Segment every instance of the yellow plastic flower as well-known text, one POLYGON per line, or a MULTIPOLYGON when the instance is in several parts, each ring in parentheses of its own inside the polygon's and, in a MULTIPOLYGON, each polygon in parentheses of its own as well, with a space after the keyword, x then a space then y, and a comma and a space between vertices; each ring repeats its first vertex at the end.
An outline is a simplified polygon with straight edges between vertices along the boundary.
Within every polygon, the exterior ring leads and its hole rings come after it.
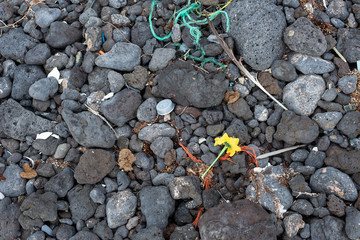
POLYGON ((236 152, 242 151, 240 150, 242 149, 238 146, 239 140, 238 138, 229 137, 226 132, 222 137, 218 138, 215 139, 215 146, 218 145, 225 145, 228 147, 226 153, 229 153, 231 158, 236 152))

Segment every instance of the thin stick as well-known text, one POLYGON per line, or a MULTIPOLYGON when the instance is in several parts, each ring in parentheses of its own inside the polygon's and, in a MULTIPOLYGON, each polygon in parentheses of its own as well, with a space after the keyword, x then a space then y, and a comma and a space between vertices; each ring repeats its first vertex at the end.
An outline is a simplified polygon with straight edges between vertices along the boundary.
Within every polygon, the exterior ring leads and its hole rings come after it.
POLYGON ((237 60, 232 50, 231 50, 223 39, 217 32, 214 26, 210 20, 207 14, 206 13, 206 17, 208 21, 210 28, 212 31, 216 36, 219 41, 220 44, 224 50, 228 55, 231 59, 242 72, 258 87, 285 110, 289 110, 287 108, 276 99, 269 93, 266 90, 259 82, 260 81, 256 80, 244 66, 241 62, 237 60))
POLYGON ((97 116, 105 122, 110 128, 114 133, 117 139, 119 138, 118 134, 117 133, 113 128, 109 122, 108 122, 106 118, 100 115, 100 113, 93 109, 89 106, 86 104, 84 105, 87 107, 88 111, 97 116))
POLYGON ((284 152, 290 151, 298 148, 306 146, 307 145, 298 145, 296 146, 290 147, 282 149, 267 153, 260 155, 255 158, 260 159, 262 159, 272 156, 280 154, 284 152))
POLYGON ((333 49, 338 56, 345 62, 347 62, 347 61, 343 55, 338 51, 336 47, 333 47, 333 49))

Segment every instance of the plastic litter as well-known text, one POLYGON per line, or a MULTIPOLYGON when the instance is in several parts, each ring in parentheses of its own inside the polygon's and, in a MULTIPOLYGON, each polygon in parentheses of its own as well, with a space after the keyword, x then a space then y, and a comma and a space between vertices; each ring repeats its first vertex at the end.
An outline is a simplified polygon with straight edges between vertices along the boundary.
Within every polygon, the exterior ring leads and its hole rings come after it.
POLYGON ((174 110, 175 106, 175 104, 169 99, 165 99, 161 101, 156 105, 157 114, 158 113, 160 115, 166 115, 170 113, 174 110))

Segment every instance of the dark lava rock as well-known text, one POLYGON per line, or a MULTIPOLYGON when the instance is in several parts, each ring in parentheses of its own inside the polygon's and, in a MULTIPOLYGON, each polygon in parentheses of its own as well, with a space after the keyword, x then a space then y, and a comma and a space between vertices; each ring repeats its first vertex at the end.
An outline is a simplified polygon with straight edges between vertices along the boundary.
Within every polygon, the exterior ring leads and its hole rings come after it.
POLYGON ((2 21, 5 21, 9 20, 12 16, 14 11, 12 4, 9 3, 11 2, 5 2, 5 1, 0 3, 0 19, 4 20, 2 21))
POLYGON ((284 41, 286 44, 292 51, 305 54, 312 56, 321 56, 326 51, 327 47, 327 43, 324 35, 320 29, 316 28, 310 20, 304 17, 302 17, 297 19, 294 23, 285 29, 284 34, 284 41))
POLYGON ((338 30, 337 37, 337 48, 349 63, 356 63, 360 58, 360 49, 357 44, 360 38, 360 30, 356 29, 352 29, 342 28, 338 30))
POLYGON ((315 57, 304 54, 298 53, 296 53, 291 55, 289 60, 295 67, 299 71, 304 74, 322 74, 330 72, 334 70, 335 69, 335 65, 330 61, 325 60, 319 57, 315 57))
POLYGON ((305 226, 305 222, 302 220, 302 216, 299 214, 295 214, 292 214, 285 217, 283 221, 285 229, 286 235, 290 237, 291 238, 296 236, 299 230, 305 226))
POLYGON ((341 131, 342 133, 346 135, 350 138, 356 138, 360 133, 360 112, 353 111, 345 114, 338 124, 337 127, 337 129, 341 131))
POLYGON ((8 239, 14 239, 20 236, 21 232, 20 229, 20 225, 18 221, 18 217, 21 215, 20 206, 17 204, 12 202, 10 198, 5 198, 0 201, 0 213, 1 211, 0 220, 0 234, 1 238, 5 240, 8 239))
POLYGON ((79 220, 84 220, 84 221, 92 217, 95 212, 97 205, 97 204, 92 201, 90 197, 90 191, 92 190, 92 186, 90 185, 78 185, 71 189, 67 194, 69 202, 69 206, 71 213, 73 222, 77 222, 79 220))
POLYGON ((81 156, 78 164, 75 169, 74 177, 79 184, 94 184, 100 181, 112 170, 115 165, 115 161, 114 156, 111 152, 100 149, 89 149, 81 156))
POLYGON ((347 5, 345 1, 341 0, 334 0, 330 2, 326 10, 326 12, 330 18, 336 18, 345 21, 349 15, 349 13, 347 9, 347 5))
POLYGON ((283 211, 289 209, 293 202, 293 198, 288 188, 284 186, 280 179, 289 178, 290 175, 283 166, 280 165, 276 166, 272 166, 268 167, 262 172, 255 174, 255 180, 250 183, 246 190, 246 195, 248 199, 253 201, 257 201, 265 208, 276 214, 277 216, 282 217, 283 211))
POLYGON ((249 137, 248 130, 248 129, 245 124, 241 120, 237 119, 234 119, 230 124, 230 125, 226 130, 225 132, 231 137, 239 138, 239 142, 242 143, 246 143, 249 137))
POLYGON ((116 228, 122 225, 126 224, 129 219, 134 216, 137 205, 137 199, 135 195, 129 190, 125 190, 117 193, 111 197, 108 201, 106 205, 106 211, 108 226, 111 228, 116 228))
POLYGON ((108 227, 106 220, 102 220, 101 222, 97 223, 94 227, 94 233, 96 233, 102 239, 114 239, 112 230, 108 227))
POLYGON ((161 158, 165 158, 165 154, 171 150, 172 148, 173 150, 173 144, 172 140, 168 137, 160 137, 158 138, 157 138, 151 143, 150 148, 153 152, 156 155, 161 158))
MULTIPOLYGON (((21 209, 23 215, 32 219, 39 219, 44 222, 49 221, 54 221, 58 218, 57 213, 57 195, 51 192, 47 192, 42 194, 34 193, 33 193, 25 199, 21 205, 20 209, 21 209)), ((21 221, 20 224, 24 227, 21 221)))
POLYGON ((51 56, 51 54, 49 46, 45 43, 41 43, 39 44, 38 44, 33 48, 28 51, 27 52, 24 60, 26 64, 37 65, 43 65, 45 64, 47 59, 51 56))
POLYGON ((282 60, 275 60, 271 67, 272 71, 271 73, 273 77, 279 80, 290 82, 296 79, 298 75, 297 75, 295 67, 294 67, 290 62, 282 60))
POLYGON ((14 77, 11 95, 13 99, 17 100, 30 99, 29 90, 30 86, 38 80, 46 77, 46 76, 41 67, 38 66, 22 64, 15 68, 14 77))
POLYGON ((327 112, 323 113, 316 113, 313 117, 312 119, 318 123, 318 124, 323 130, 328 131, 332 131, 336 126, 341 119, 342 118, 342 114, 339 112, 327 112))
POLYGON ((136 66, 135 65, 134 70, 132 73, 124 74, 123 76, 126 81, 127 84, 137 89, 142 90, 144 89, 148 79, 148 70, 145 68, 141 66, 136 66))
POLYGON ((75 234, 75 235, 68 239, 71 240, 100 240, 100 238, 95 234, 91 232, 87 231, 80 231, 75 234))
POLYGON ((284 141, 289 144, 292 145, 296 143, 310 143, 318 137, 319 133, 319 128, 315 121, 311 120, 308 116, 297 116, 294 112, 288 111, 284 111, 280 122, 274 135, 274 139, 284 141))
POLYGON ((130 238, 132 240, 165 240, 165 238, 163 236, 163 231, 159 228, 155 226, 153 226, 151 227, 139 230, 137 234, 131 235, 130 238))
POLYGON ((26 180, 20 177, 20 172, 24 172, 23 171, 18 165, 14 164, 13 164, 9 166, 8 166, 3 173, 3 176, 7 179, 4 181, 0 181, 0 192, 9 197, 17 197, 25 193, 25 188, 26 180))
POLYGON ((248 200, 244 199, 231 203, 224 203, 207 211, 200 217, 199 224, 199 228, 201 239, 206 240, 228 239, 249 240, 247 239, 270 240, 276 240, 276 228, 274 222, 270 219, 270 215, 258 205, 248 200))
POLYGON ((177 226, 174 231, 170 236, 170 240, 174 240, 187 239, 199 239, 199 233, 197 232, 192 224, 188 224, 184 226, 177 226))
POLYGON ((179 199, 193 199, 196 203, 200 205, 202 203, 202 199, 200 185, 200 181, 198 177, 194 176, 181 176, 183 177, 178 177, 173 180, 169 185, 170 195, 171 193, 172 198, 176 200, 179 199))
POLYGON ((45 139, 37 139, 32 143, 32 147, 42 153, 46 155, 52 155, 55 153, 56 149, 59 144, 59 139, 55 138, 50 136, 49 138, 45 139))
POLYGON ((278 80, 272 77, 270 73, 265 72, 261 72, 258 76, 258 79, 261 84, 270 94, 275 95, 281 95, 282 93, 282 88, 280 88, 278 80))
POLYGON ((150 29, 149 24, 148 22, 139 22, 137 21, 133 27, 131 29, 131 38, 132 42, 140 47, 143 47, 148 39, 154 38, 153 37, 153 36, 150 29))
POLYGON ((98 56, 95 60, 95 64, 100 67, 108 68, 117 70, 122 71, 133 71, 135 66, 141 65, 140 64, 141 49, 137 45, 130 43, 118 42, 112 47, 110 51, 102 55, 98 56))
POLYGON ((244 120, 248 120, 252 118, 253 116, 253 114, 248 104, 243 98, 239 98, 238 100, 233 103, 229 104, 228 107, 229 111, 233 113, 239 118, 244 120))
POLYGON ((312 205, 308 200, 304 199, 299 199, 295 200, 291 207, 291 210, 294 211, 295 211, 303 215, 308 216, 312 215, 314 211, 314 209, 312 205))
POLYGON ((55 127, 54 123, 50 121, 35 115, 34 113, 23 108, 20 104, 13 100, 9 99, 0 105, 0 116, 2 116, 0 119, 0 133, 4 134, 9 137, 19 140, 25 140, 25 137, 29 135, 35 135, 42 132, 51 131, 55 127))
POLYGON ((4 98, 10 95, 11 94, 12 86, 12 82, 9 77, 0 77, 0 99, 4 98))
POLYGON ((29 91, 29 95, 34 99, 42 101, 47 101, 51 97, 53 97, 58 90, 58 83, 57 79, 53 77, 48 77, 50 78, 43 78, 37 81, 30 86, 29 91))
POLYGON ((56 238, 59 239, 68 239, 73 236, 76 232, 75 227, 67 224, 61 223, 58 227, 56 233, 56 238))
POLYGON ((326 165, 329 166, 336 168, 342 171, 347 174, 352 174, 360 172, 360 163, 359 158, 360 154, 360 150, 356 150, 348 151, 344 150, 336 154, 332 154, 325 158, 325 161, 324 159, 326 165))
POLYGON ((358 194, 356 187, 351 178, 346 174, 335 168, 331 167, 326 167, 317 170, 310 178, 310 187, 316 192, 324 192, 328 194, 334 194, 342 199, 349 201, 353 201, 357 200, 358 194))
POLYGON ((65 47, 74 43, 81 40, 82 36, 82 32, 78 29, 63 22, 56 21, 58 22, 52 22, 50 26, 49 31, 45 39, 46 43, 50 46, 54 48, 65 48, 65 47))
POLYGON ((38 42, 38 41, 26 34, 25 34, 21 28, 17 28, 15 29, 11 29, 8 33, 4 33, 0 38, 0 52, 3 57, 17 61, 23 62, 24 60, 25 53, 30 49, 34 47, 38 42))
POLYGON ((152 97, 147 99, 138 107, 137 112, 137 117, 139 121, 144 121, 149 123, 156 118, 157 114, 156 107, 157 103, 155 98, 152 97))
POLYGON ((62 116, 68 127, 70 132, 75 140, 80 144, 86 147, 92 147, 111 148, 114 144, 116 139, 115 135, 108 125, 101 120, 100 118, 89 112, 81 112, 77 114, 73 113, 69 110, 64 109, 62 112, 62 116))
POLYGON ((61 198, 65 197, 69 190, 73 187, 74 183, 74 174, 72 169, 68 167, 67 167, 56 175, 51 178, 46 182, 44 186, 44 190, 47 192, 53 192, 57 194, 59 198, 61 198))
POLYGON ((128 121, 136 117, 137 108, 139 107, 142 101, 140 94, 134 91, 128 89, 124 89, 116 94, 109 100, 105 101, 101 104, 101 110, 105 117, 110 121, 120 127, 121 127, 128 121))
POLYGON ((310 223, 311 231, 311 239, 324 239, 343 240, 347 240, 348 238, 345 233, 344 228, 345 224, 341 219, 331 216, 327 216, 322 219, 312 219, 310 223))
POLYGON ((347 207, 346 208, 346 214, 345 225, 345 229, 347 236, 351 239, 359 239, 360 237, 360 230, 359 226, 360 218, 360 213, 355 207, 349 206, 347 207))
POLYGON ((155 96, 160 96, 164 98, 170 98, 178 104, 187 106, 191 105, 200 108, 205 108, 219 105, 222 101, 228 85, 228 80, 225 80, 225 75, 221 72, 214 74, 207 74, 205 75, 195 70, 190 62, 175 61, 175 63, 163 70, 155 79, 159 85, 153 87, 152 92, 155 96))
POLYGON ((341 217, 345 215, 345 209, 346 205, 343 200, 339 198, 333 194, 330 194, 327 199, 327 206, 330 213, 338 217, 341 217))
POLYGON ((171 137, 175 136, 176 130, 169 125, 165 123, 158 123, 142 128, 138 135, 138 138, 145 141, 152 142, 159 137, 171 137))
POLYGON ((312 114, 317 106, 317 104, 325 90, 325 83, 322 77, 315 75, 304 75, 299 77, 294 81, 286 85, 283 91, 283 100, 285 105, 291 110, 300 115, 304 115, 308 116, 312 114))
POLYGON ((170 196, 168 188, 164 186, 158 186, 154 187, 153 186, 149 187, 146 187, 141 190, 139 194, 141 209, 142 214, 145 216, 147 229, 148 227, 155 226, 163 230, 164 230, 168 224, 168 220, 169 216, 171 216, 175 209, 175 200, 170 196))
POLYGON ((274 60, 281 58, 284 48, 284 44, 282 40, 282 34, 286 26, 286 22, 285 17, 281 9, 269 0, 243 0, 245 1, 232 2, 226 10, 228 13, 230 21, 230 27, 229 34, 234 38, 235 42, 236 48, 243 57, 245 62, 251 66, 254 70, 263 70, 271 66, 274 60))

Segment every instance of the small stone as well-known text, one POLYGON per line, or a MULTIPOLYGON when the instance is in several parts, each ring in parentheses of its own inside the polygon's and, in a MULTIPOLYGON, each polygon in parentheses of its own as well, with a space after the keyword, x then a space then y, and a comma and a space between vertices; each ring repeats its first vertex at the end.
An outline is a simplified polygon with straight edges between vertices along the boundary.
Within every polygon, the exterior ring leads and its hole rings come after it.
POLYGON ((295 200, 291 207, 291 210, 295 211, 303 215, 308 216, 312 215, 314 211, 314 209, 312 205, 308 200, 304 199, 298 199, 296 200, 295 200))
POLYGON ((21 168, 17 165, 15 164, 11 164, 13 165, 8 166, 3 173, 3 175, 6 179, 6 181, 0 181, 0 192, 4 194, 5 196, 10 197, 17 197, 25 193, 25 190, 26 180, 20 177, 20 173, 22 172, 21 168))
POLYGON ((323 239, 325 235, 326 236, 332 236, 333 239, 348 239, 348 238, 345 233, 344 229, 345 225, 344 221, 338 218, 331 216, 326 216, 322 219, 314 219, 310 222, 311 234, 311 239, 323 239))
POLYGON ((148 74, 147 69, 141 66, 136 66, 135 68, 134 66, 134 71, 131 73, 125 74, 123 75, 126 81, 126 83, 133 87, 137 89, 142 90, 144 89, 148 80, 148 74))
POLYGON ((330 194, 327 199, 328 199, 327 203, 327 207, 328 207, 330 213, 338 217, 341 217, 345 215, 345 210, 346 204, 341 199, 337 197, 333 194, 330 194))
POLYGON ((347 206, 349 207, 346 207, 345 229, 345 231, 347 235, 350 239, 358 239, 360 236, 360 231, 359 227, 360 219, 360 212, 355 208, 351 206, 347 206))
POLYGON ((68 167, 54 176, 50 178, 50 180, 45 183, 44 188, 45 191, 53 192, 57 194, 59 198, 62 198, 66 196, 69 190, 73 187, 74 183, 74 173, 72 169, 68 167))
MULTIPOLYGON (((258 76, 258 79, 261 84, 270 94, 275 95, 281 95, 282 93, 282 88, 280 88, 279 84, 277 79, 273 78, 270 73, 265 72, 261 72, 258 76)), ((272 67, 272 69, 274 65, 273 63, 272 67)))
POLYGON ((98 188, 95 187, 94 189, 90 191, 90 198, 91 198, 93 202, 101 204, 104 204, 106 196, 105 198, 105 196, 104 192, 103 192, 98 188))
POLYGON ((65 158, 68 151, 70 150, 71 146, 71 145, 67 143, 65 143, 58 145, 58 146, 54 154, 54 158, 57 159, 61 159, 65 158))
POLYGON ((349 15, 349 13, 347 9, 347 5, 345 1, 341 0, 335 0, 330 2, 328 8, 327 6, 326 13, 327 13, 329 17, 333 17, 338 18, 342 20, 346 20, 349 15))
POLYGON ((125 16, 120 14, 112 14, 111 16, 111 20, 113 24, 122 26, 124 27, 129 26, 129 25, 131 22, 128 17, 125 16))
POLYGON ((272 71, 271 73, 273 77, 279 80, 285 81, 288 82, 294 81, 298 76, 295 68, 290 62, 282 60, 275 60, 271 67, 272 71))
POLYGON ((173 49, 167 48, 157 48, 154 52, 151 60, 149 64, 149 69, 154 72, 164 69, 168 64, 170 60, 172 60, 175 56, 175 52, 177 52, 173 49))
POLYGON ((260 105, 256 105, 255 108, 254 113, 255 119, 261 122, 263 122, 267 120, 268 118, 268 109, 264 106, 260 105))
POLYGON ((73 222, 77 222, 80 220, 84 220, 84 221, 92 217, 95 212, 97 205, 97 204, 92 201, 90 197, 90 191, 94 188, 90 185, 77 185, 69 191, 67 195, 69 202, 69 206, 71 213, 73 222))
POLYGON ((10 95, 12 87, 12 82, 9 77, 0 77, 0 99, 4 98, 10 95))
POLYGON ((201 204, 202 202, 201 192, 200 185, 200 181, 198 177, 192 176, 186 176, 182 177, 178 177, 173 180, 169 185, 170 195, 171 193, 172 198, 176 200, 181 199, 186 199, 190 198, 194 200, 196 203, 201 204))
POLYGON ((57 21, 52 23, 51 22, 50 28, 46 37, 45 40, 47 44, 54 48, 64 48, 69 45, 78 41, 82 38, 82 32, 78 29, 63 22, 57 21))
POLYGON ((239 99, 233 103, 228 105, 228 107, 229 111, 233 113, 239 118, 244 120, 248 120, 252 118, 253 114, 247 102, 242 98, 239 99))
POLYGON ((283 221, 284 223, 286 234, 291 238, 297 235, 298 231, 305 226, 305 222, 302 220, 302 216, 299 214, 293 214, 289 216, 286 216, 283 221))
POLYGON ((125 80, 123 76, 119 73, 115 71, 109 71, 108 74, 108 79, 110 87, 110 91, 116 93, 120 91, 123 87, 125 84, 125 80))
POLYGON ((338 87, 342 90, 343 93, 348 94, 352 93, 356 90, 358 78, 357 75, 348 75, 339 79, 338 83, 338 87))
POLYGON ((47 59, 51 56, 51 52, 49 46, 45 43, 41 43, 39 44, 38 44, 27 52, 24 60, 26 64, 37 65, 43 65, 45 64, 47 59))
POLYGON ((166 153, 172 149, 173 149, 173 144, 172 140, 168 137, 160 137, 158 138, 157 138, 151 143, 150 148, 158 157, 163 158, 164 158, 166 153))
POLYGON ((138 135, 139 139, 143 140, 144 141, 152 142, 159 137, 171 137, 175 136, 176 130, 169 125, 165 123, 158 123, 148 126, 145 127, 141 129, 138 135))
POLYGON ((118 189, 117 187, 118 191, 122 191, 126 189, 129 185, 130 183, 130 179, 126 172, 124 171, 119 171, 116 177, 117 179, 118 189))
POLYGON ((291 56, 289 60, 295 67, 299 71, 304 74, 322 74, 326 73, 331 72, 335 69, 335 65, 330 61, 325 60, 319 57, 313 57, 308 55, 297 53, 296 53, 292 55, 291 56))
POLYGON ((312 119, 317 122, 320 127, 325 131, 331 131, 336 127, 338 123, 341 119, 343 115, 339 112, 327 112, 323 113, 316 113, 312 119))
POLYGON ((350 138, 356 138, 360 133, 360 112, 353 111, 345 114, 338 124, 337 127, 337 129, 350 138))
POLYGON ((48 28, 52 22, 53 22, 58 18, 59 18, 61 14, 61 10, 57 8, 38 8, 35 12, 35 23, 41 28, 48 28))
POLYGON ((30 86, 29 91, 29 95, 36 100, 45 101, 49 100, 50 97, 53 97, 58 90, 58 82, 55 77, 51 77, 47 78, 44 78, 37 81, 30 86))

